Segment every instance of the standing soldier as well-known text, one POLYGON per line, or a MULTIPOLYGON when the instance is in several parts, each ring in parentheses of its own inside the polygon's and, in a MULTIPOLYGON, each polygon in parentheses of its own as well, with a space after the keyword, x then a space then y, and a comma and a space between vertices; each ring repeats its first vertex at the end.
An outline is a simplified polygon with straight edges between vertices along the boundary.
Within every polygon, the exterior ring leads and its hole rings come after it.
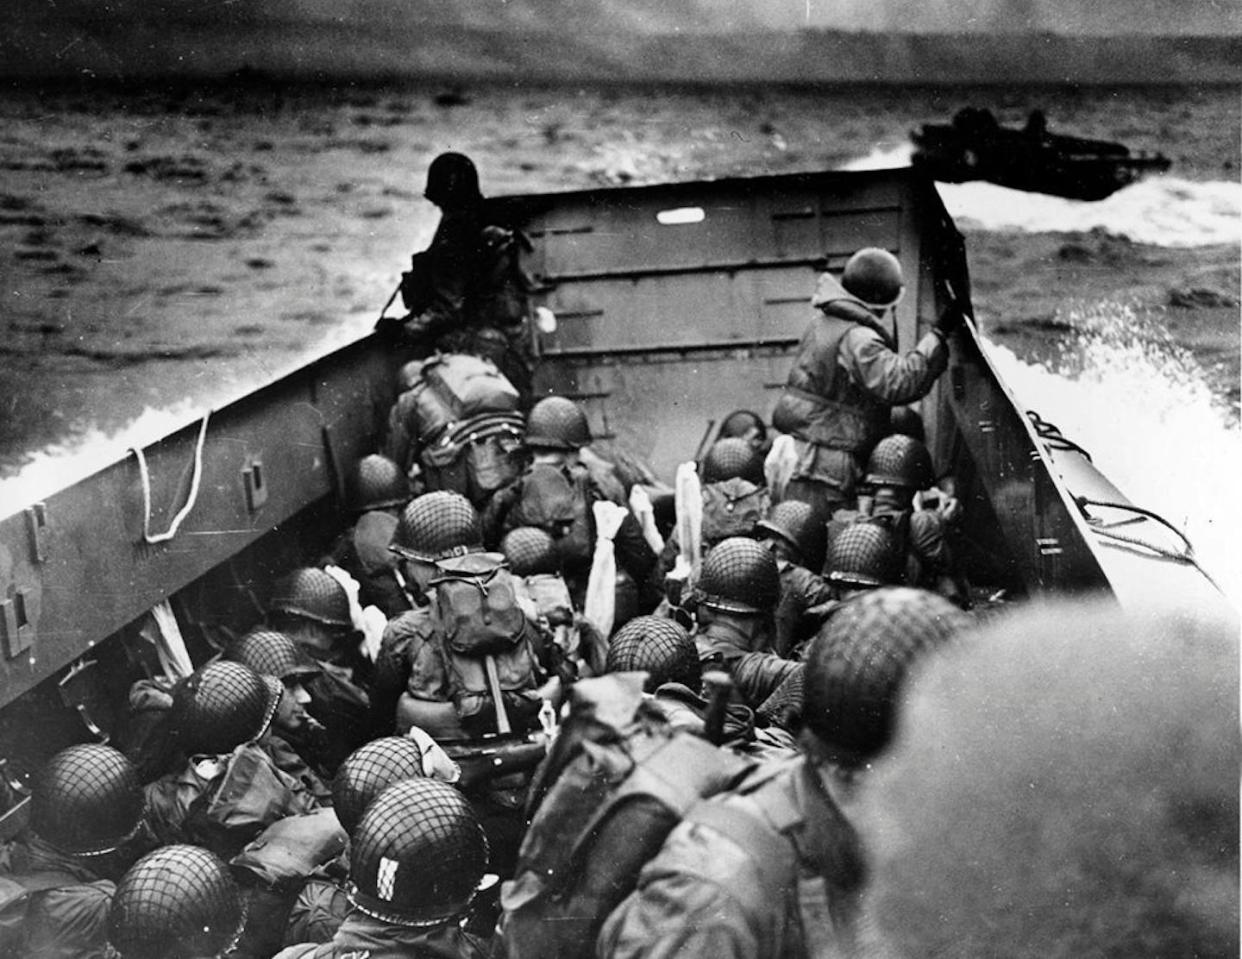
POLYGON ((808 501, 825 523, 836 509, 851 505, 870 450, 890 429, 890 407, 912 402, 926 395, 948 362, 947 337, 960 322, 960 312, 950 308, 912 351, 902 355, 882 321, 905 292, 899 260, 886 250, 865 247, 849 259, 839 282, 827 271, 821 275, 811 304, 819 311, 804 334, 772 422, 776 428, 793 436, 797 462, 783 497, 808 501))

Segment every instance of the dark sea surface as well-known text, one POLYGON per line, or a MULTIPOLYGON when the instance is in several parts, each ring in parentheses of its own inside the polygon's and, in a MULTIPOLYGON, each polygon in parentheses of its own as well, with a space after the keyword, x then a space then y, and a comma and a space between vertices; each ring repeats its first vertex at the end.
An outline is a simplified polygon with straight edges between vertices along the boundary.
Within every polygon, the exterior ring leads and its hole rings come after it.
MULTIPOLYGON (((1082 352, 1085 340, 1113 337, 1122 356, 1177 363, 1176 380, 1201 391, 1203 416, 1234 449, 1238 396, 1238 264, 1242 225, 1239 88, 1088 88, 591 89, 503 86, 458 88, 412 83, 334 87, 254 83, 150 88, 10 87, 0 91, 0 290, 4 333, 0 341, 0 477, 0 505, 6 513, 151 439, 369 329, 413 251, 426 245, 438 213, 421 195, 427 162, 447 148, 471 154, 490 195, 908 162, 908 133, 922 122, 943 122, 967 104, 990 107, 1003 122, 1020 123, 1036 106, 1047 113, 1051 130, 1122 141, 1133 150, 1161 151, 1173 160, 1170 171, 1092 205, 976 184, 944 185, 941 195, 967 236, 979 325, 1016 366, 1010 375, 1045 371, 1059 383, 1073 383, 1108 366, 1082 352)), ((1093 403, 1102 404, 1106 387, 1091 386, 1093 403)), ((1186 408, 1186 397, 1172 396, 1169 409, 1186 408)))

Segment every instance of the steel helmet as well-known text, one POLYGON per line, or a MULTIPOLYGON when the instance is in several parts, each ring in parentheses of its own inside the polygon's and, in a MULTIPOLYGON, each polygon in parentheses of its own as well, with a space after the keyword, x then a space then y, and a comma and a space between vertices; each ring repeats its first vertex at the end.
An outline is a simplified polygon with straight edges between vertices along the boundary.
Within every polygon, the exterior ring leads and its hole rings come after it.
POLYGON ((797 500, 785 500, 771 507, 767 517, 756 523, 757 535, 771 534, 779 537, 793 547, 801 564, 806 568, 816 570, 822 566, 826 540, 826 530, 824 524, 818 521, 814 510, 808 503, 797 500))
POLYGON ((349 755, 338 769, 332 783, 333 808, 342 828, 352 836, 368 806, 388 786, 400 781, 424 776, 423 755, 417 743, 410 738, 390 736, 374 740, 362 746, 349 755))
POLYGON ((909 406, 898 406, 890 409, 890 429, 893 434, 903 434, 913 438, 922 443, 926 443, 926 437, 924 421, 920 413, 909 406))
POLYGON ((547 532, 537 527, 524 526, 515 528, 505 535, 501 543, 500 550, 508 560, 512 572, 516 575, 523 577, 539 574, 551 574, 559 571, 559 560, 555 542, 547 532))
POLYGON ((221 754, 230 752, 241 744, 259 739, 267 730, 284 693, 283 682, 271 676, 260 676, 248 667, 236 662, 216 661, 203 666, 179 683, 174 691, 170 721, 173 730, 187 753, 221 754))
POLYGON ((357 462, 349 478, 346 499, 351 511, 360 512, 402 506, 412 497, 408 479, 396 462, 381 454, 370 454, 357 462))
POLYGON ((35 776, 32 785, 29 826, 34 833, 60 851, 75 856, 93 856, 111 852, 136 834, 141 824, 144 811, 144 793, 135 767, 122 753, 110 746, 99 744, 82 744, 68 747, 54 755, 35 776))
POLYGON ((898 555, 898 548, 892 533, 881 523, 862 521, 847 525, 834 538, 829 548, 825 568, 827 579, 834 583, 846 586, 869 588, 899 584, 904 557, 898 555))
POLYGON ((198 959, 220 956, 233 946, 241 934, 245 913, 241 891, 224 862, 207 850, 195 845, 167 845, 139 859, 125 874, 115 889, 108 920, 108 942, 123 959, 198 959))
POLYGON ((888 307, 894 305, 900 298, 904 289, 904 284, 901 264, 895 256, 884 249, 869 247, 857 251, 846 263, 841 279, 841 285, 849 293, 868 306, 877 307, 888 307))
POLYGON ((586 414, 580 406, 572 400, 562 396, 548 396, 536 402, 528 413, 525 440, 527 446, 567 450, 576 450, 588 445, 592 438, 586 414))
POLYGON ((747 614, 770 613, 779 602, 781 587, 776 559, 766 546, 749 537, 731 537, 723 540, 713 547, 703 562, 697 586, 702 605, 721 611, 747 614))
POLYGON ((823 742, 846 750, 864 762, 878 755, 888 743, 894 727, 901 683, 912 662, 926 650, 943 644, 972 623, 968 615, 941 596, 918 589, 899 587, 873 590, 836 608, 814 639, 806 655, 805 689, 802 716, 803 724, 823 742))
POLYGON ((269 606, 269 612, 274 611, 332 626, 352 627, 349 597, 342 584, 322 569, 305 567, 293 571, 282 578, 275 584, 269 606))
POLYGON ((463 154, 455 152, 445 152, 434 158, 429 166, 424 196, 442 209, 458 209, 480 202, 481 196, 477 171, 473 162, 463 154))
POLYGON ((399 519, 390 549, 409 559, 433 562, 450 557, 483 550, 482 531, 479 514, 467 498, 456 492, 441 490, 423 494, 412 501, 405 507, 399 519))
POLYGON ((928 489, 935 484, 935 474, 930 454, 923 442, 904 434, 894 434, 881 439, 873 449, 868 459, 864 482, 874 486, 894 486, 914 490, 928 489))
POLYGON ((765 485, 763 456, 746 440, 739 438, 725 438, 715 442, 707 452, 702 465, 702 479, 704 483, 712 483, 724 481, 733 478, 741 478, 760 486, 765 485))
POLYGON ((456 789, 435 779, 415 778, 389 785, 367 809, 353 834, 350 861, 350 899, 353 905, 371 917, 401 925, 434 925, 465 913, 488 864, 488 843, 483 830, 467 799, 456 789))
POLYGON ((717 439, 732 438, 747 438, 746 434, 751 430, 756 430, 758 439, 766 440, 767 432, 765 424, 759 415, 749 410, 737 410, 728 415, 723 421, 717 439))
POLYGON ((257 627, 227 647, 224 654, 225 659, 248 667, 261 676, 271 676, 283 680, 288 679, 313 678, 322 672, 321 667, 307 655, 301 646, 282 632, 257 627))
POLYGON ((697 693, 701 684, 701 668, 696 644, 681 625, 670 619, 649 615, 643 615, 630 620, 610 640, 607 653, 605 671, 614 672, 641 670, 649 674, 644 688, 651 693, 666 683, 681 683, 697 693))

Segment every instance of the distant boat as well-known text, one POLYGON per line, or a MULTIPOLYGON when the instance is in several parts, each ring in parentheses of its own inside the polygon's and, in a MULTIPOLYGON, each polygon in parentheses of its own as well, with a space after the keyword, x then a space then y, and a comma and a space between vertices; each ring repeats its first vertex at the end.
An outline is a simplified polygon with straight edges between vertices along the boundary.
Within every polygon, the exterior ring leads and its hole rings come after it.
POLYGON ((910 135, 915 147, 911 163, 936 180, 950 182, 985 180, 1012 188, 1085 200, 1099 200, 1134 182, 1147 172, 1162 172, 1168 169, 1171 161, 1161 154, 1133 153, 1121 143, 1049 133, 1043 111, 1033 110, 1023 128, 1004 127, 986 108, 967 107, 957 112, 950 124, 924 124, 910 135))

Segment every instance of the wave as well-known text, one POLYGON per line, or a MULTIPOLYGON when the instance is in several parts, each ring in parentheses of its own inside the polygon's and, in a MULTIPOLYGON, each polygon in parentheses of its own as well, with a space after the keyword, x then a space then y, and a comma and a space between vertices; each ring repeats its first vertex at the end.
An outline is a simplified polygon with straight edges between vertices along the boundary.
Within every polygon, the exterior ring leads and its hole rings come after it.
MULTIPOLYGON (((1242 183, 1225 181, 1196 182, 1158 174, 1136 182, 1099 201, 1082 201, 1010 189, 987 182, 937 183, 937 189, 948 211, 962 230, 1037 232, 1087 232, 1097 229, 1141 243, 1170 247, 1192 247, 1242 242, 1242 183)), ((878 147, 866 156, 847 163, 841 168, 849 170, 886 169, 910 165, 910 145, 878 147)))

